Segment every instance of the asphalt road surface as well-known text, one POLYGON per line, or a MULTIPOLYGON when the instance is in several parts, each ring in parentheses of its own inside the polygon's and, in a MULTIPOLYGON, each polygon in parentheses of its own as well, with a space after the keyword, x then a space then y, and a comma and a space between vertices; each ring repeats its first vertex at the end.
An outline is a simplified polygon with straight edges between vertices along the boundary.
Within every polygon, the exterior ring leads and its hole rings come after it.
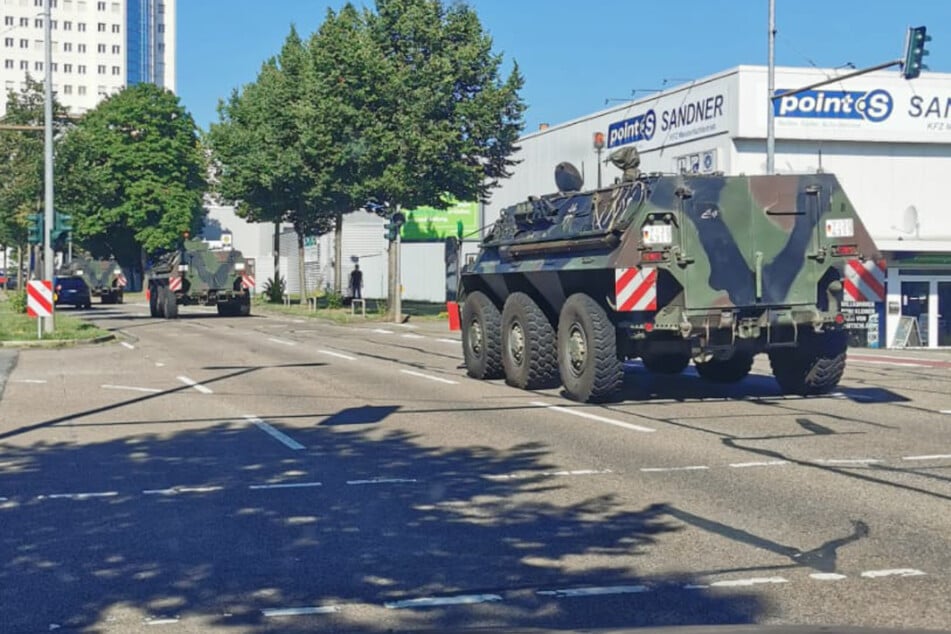
POLYGON ((122 335, 121 342, 84 348, 22 351, 0 402, 0 631, 192 632, 457 631, 462 628, 560 628, 725 624, 806 624, 951 628, 951 355, 854 351, 839 393, 818 398, 781 397, 761 357, 750 377, 735 386, 710 386, 689 370, 679 377, 655 377, 631 363, 621 400, 605 406, 578 405, 556 391, 529 392, 465 377, 458 336, 440 325, 334 325, 282 317, 221 318, 201 309, 184 309, 176 322, 150 319, 143 304, 89 310, 90 318, 122 335))

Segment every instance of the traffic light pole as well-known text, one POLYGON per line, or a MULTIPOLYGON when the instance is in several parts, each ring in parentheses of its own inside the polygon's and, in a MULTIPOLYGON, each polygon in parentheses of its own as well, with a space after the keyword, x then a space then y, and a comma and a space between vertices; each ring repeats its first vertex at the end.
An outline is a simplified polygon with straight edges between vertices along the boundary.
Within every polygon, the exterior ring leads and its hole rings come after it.
MULTIPOLYGON (((54 176, 53 161, 53 109, 51 7, 54 0, 44 0, 45 57, 45 106, 44 110, 45 146, 45 205, 43 237, 43 262, 44 266, 43 279, 48 280, 52 283, 54 275, 54 262, 51 238, 54 222, 54 195, 53 180, 54 176)), ((53 333, 55 328, 53 316, 44 319, 44 330, 48 333, 53 333)))
MULTIPOLYGON (((395 287, 394 310, 394 319, 395 323, 402 323, 402 300, 401 263, 401 231, 398 227, 393 245, 396 249, 395 262, 395 287)), ((397 212, 399 211, 399 207, 397 207, 397 212)))

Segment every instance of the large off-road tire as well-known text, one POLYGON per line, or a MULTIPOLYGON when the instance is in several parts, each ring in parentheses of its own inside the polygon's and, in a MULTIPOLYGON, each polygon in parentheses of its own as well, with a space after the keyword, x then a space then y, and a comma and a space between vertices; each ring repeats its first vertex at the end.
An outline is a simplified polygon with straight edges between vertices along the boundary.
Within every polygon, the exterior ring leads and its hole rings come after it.
POLYGON ((550 388, 557 386, 559 380, 554 328, 546 315, 526 293, 516 292, 508 297, 502 310, 502 362, 507 383, 515 387, 529 390, 550 388))
POLYGON ((239 301, 236 312, 237 316, 245 317, 250 316, 251 312, 251 305, 250 298, 243 301, 239 301))
POLYGON ((178 307, 176 294, 168 288, 166 286, 165 289, 163 307, 163 311, 165 319, 176 319, 178 316, 178 307))
POLYGON ((231 302, 223 302, 216 305, 218 315, 224 317, 235 316, 236 313, 234 304, 231 302))
POLYGON ((617 354, 616 329, 604 309, 589 296, 583 293, 578 293, 569 297, 563 306, 559 318, 557 347, 561 379, 567 396, 572 399, 583 402, 595 402, 609 399, 623 384, 623 365, 617 354))
POLYGON ((165 287, 161 285, 151 285, 150 288, 149 299, 150 315, 154 318, 160 318, 164 316, 164 291, 165 287))
POLYGON ((120 304, 124 304, 124 294, 121 290, 117 292, 116 297, 115 303, 120 304))
POLYGON ((749 374, 752 368, 753 360, 753 354, 737 351, 729 359, 711 359, 710 361, 694 364, 700 377, 711 382, 727 384, 739 382, 749 374))
POLYGON ((672 354, 659 354, 655 355, 647 355, 642 357, 642 361, 645 368, 652 373, 671 375, 680 374, 689 365, 690 357, 686 355, 672 354))
POLYGON ((503 378, 505 372, 502 363, 502 320, 501 313, 492 301, 482 292, 476 291, 467 296, 462 308, 461 325, 462 344, 467 374, 471 377, 482 380, 503 378))
POLYGON ((844 372, 846 364, 848 339, 845 332, 837 331, 818 334, 810 333, 801 337, 798 347, 776 349, 769 352, 770 362, 774 376, 783 392, 787 394, 810 395, 824 394, 833 390, 838 384, 844 372))

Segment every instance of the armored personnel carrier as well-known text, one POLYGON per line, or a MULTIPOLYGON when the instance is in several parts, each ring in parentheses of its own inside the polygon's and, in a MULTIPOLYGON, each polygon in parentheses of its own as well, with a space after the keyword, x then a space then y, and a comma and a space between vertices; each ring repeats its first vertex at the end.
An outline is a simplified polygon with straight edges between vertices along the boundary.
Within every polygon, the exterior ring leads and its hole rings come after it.
POLYGON ((562 385, 567 396, 580 402, 610 399, 622 385, 624 360, 639 358, 651 373, 680 374, 692 360, 701 378, 720 383, 738 382, 750 372, 755 354, 767 353, 781 392, 808 395, 832 391, 845 369, 847 340, 842 311, 845 266, 881 256, 836 177, 831 174, 741 176, 644 174, 639 170, 639 156, 634 148, 622 148, 609 158, 624 173, 613 185, 583 192, 576 168, 564 162, 556 167, 557 193, 533 197, 507 208, 483 240, 477 258, 461 275, 459 296, 465 365, 470 376, 480 379, 505 378, 508 384, 528 390, 562 385))
POLYGON ((127 281, 122 269, 114 259, 96 259, 85 256, 76 256, 61 268, 60 275, 83 278, 89 288, 91 296, 100 298, 101 304, 123 304, 123 296, 127 281))
POLYGON ((199 240, 186 240, 181 248, 158 256, 147 272, 150 312, 153 317, 177 318, 179 305, 195 305, 216 306, 220 316, 250 316, 251 302, 250 290, 253 286, 253 262, 234 249, 211 249, 207 243, 199 240))

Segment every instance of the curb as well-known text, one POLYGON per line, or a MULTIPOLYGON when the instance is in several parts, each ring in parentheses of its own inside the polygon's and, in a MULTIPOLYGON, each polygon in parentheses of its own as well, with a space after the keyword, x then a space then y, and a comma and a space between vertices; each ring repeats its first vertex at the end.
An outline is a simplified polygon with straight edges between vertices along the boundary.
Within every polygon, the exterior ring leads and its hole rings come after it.
POLYGON ((116 339, 116 335, 111 333, 106 335, 101 336, 91 339, 67 340, 43 340, 31 341, 27 340, 13 341, 6 341, 0 342, 0 347, 5 348, 19 348, 23 349, 40 348, 59 348, 74 347, 85 344, 98 344, 108 342, 116 339))

